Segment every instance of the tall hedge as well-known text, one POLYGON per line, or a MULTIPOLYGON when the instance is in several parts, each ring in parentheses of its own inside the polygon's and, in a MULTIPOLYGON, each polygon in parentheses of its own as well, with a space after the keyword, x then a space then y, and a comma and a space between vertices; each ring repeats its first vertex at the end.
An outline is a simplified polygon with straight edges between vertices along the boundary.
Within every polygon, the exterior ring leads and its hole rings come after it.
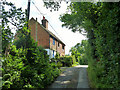
POLYGON ((120 23, 120 7, 120 3, 103 3, 102 10, 101 8, 100 14, 101 14, 98 19, 97 26, 96 30, 94 31, 95 39, 94 44, 95 42, 96 49, 96 53, 97 57, 96 59, 92 58, 89 59, 89 70, 92 71, 88 73, 90 74, 94 73, 94 75, 91 79, 94 83, 98 83, 96 85, 97 88, 120 88, 120 82, 119 75, 120 77, 119 71, 120 73, 119 67, 120 53, 119 55, 120 47, 120 27, 119 29, 120 23), (96 80, 94 79, 96 76, 96 80))
POLYGON ((89 55, 85 55, 88 60, 88 64, 89 68, 88 69, 88 73, 91 83, 94 87, 95 88, 111 88, 120 89, 120 69, 119 71, 120 65, 120 52, 120 27, 119 29, 120 23, 120 2, 93 2, 95 3, 87 2, 72 2, 68 8, 68 9, 72 10, 71 11, 70 15, 69 13, 63 14, 60 18, 63 23, 62 26, 64 26, 70 29, 74 32, 77 31, 85 33, 86 31, 88 40, 88 45, 86 50, 85 52, 89 55))

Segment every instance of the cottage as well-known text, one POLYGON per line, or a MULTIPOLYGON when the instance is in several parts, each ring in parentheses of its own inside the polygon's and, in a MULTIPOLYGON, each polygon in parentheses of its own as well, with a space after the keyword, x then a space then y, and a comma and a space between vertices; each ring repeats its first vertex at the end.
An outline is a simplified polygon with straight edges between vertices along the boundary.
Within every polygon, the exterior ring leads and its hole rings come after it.
POLYGON ((52 58, 55 57, 56 53, 58 52, 60 56, 64 56, 65 54, 65 45, 58 37, 48 30, 48 21, 46 20, 44 16, 43 15, 42 24, 40 24, 37 20, 36 18, 36 20, 33 18, 32 17, 29 21, 29 27, 31 30, 31 36, 32 36, 34 40, 38 42, 38 46, 40 46, 40 45, 44 48, 46 48, 44 49, 48 52, 47 53, 51 59, 52 58))

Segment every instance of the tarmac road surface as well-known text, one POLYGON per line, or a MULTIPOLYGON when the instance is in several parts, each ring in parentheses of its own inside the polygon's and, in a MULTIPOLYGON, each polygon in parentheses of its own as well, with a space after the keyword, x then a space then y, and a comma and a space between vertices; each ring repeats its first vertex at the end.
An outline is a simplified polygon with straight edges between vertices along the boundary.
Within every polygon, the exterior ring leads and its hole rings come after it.
POLYGON ((89 86, 87 74, 87 70, 86 70, 88 66, 89 65, 79 65, 77 66, 68 68, 59 75, 61 76, 58 76, 54 82, 55 83, 53 83, 48 87, 49 89, 52 88, 75 88, 79 89, 82 88, 91 88, 89 86))

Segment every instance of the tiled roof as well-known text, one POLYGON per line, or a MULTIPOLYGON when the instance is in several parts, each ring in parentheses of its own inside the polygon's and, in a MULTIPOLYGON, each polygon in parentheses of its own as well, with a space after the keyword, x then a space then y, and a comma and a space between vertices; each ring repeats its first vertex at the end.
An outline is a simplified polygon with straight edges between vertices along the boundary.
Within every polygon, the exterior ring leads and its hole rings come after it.
MULTIPOLYGON (((49 36, 50 35, 60 42, 65 45, 59 38, 50 31, 47 29, 42 25, 38 22, 37 22, 48 34, 49 32, 49 36)), ((36 23, 36 21, 33 17, 29 20, 34 20, 36 23)))

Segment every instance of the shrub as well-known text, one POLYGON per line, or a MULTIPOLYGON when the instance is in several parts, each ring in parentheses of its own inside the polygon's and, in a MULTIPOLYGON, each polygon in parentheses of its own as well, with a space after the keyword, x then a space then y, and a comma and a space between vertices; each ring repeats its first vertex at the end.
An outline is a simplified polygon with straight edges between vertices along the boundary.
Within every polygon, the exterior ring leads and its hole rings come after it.
MULTIPOLYGON (((100 13, 102 14, 98 17, 97 22, 96 29, 94 31, 95 39, 93 43, 94 43, 96 50, 95 50, 89 54, 91 54, 88 59, 89 66, 88 73, 90 77, 91 81, 97 89, 98 88, 111 88, 120 89, 120 83, 119 74, 120 72, 119 67, 120 53, 119 55, 120 42, 118 41, 120 38, 120 30, 119 25, 120 21, 119 14, 116 12, 120 12, 120 10, 118 10, 120 3, 103 3, 100 13), (93 57, 91 53, 92 53, 98 57, 93 57), (94 75, 91 74, 95 73, 94 74, 94 75), (114 14, 115 13, 117 14, 114 14), (108 17, 105 17, 106 16, 108 17)), ((92 47, 93 45, 90 45, 91 47, 88 47, 88 49, 92 47)))
POLYGON ((58 68, 62 67, 64 65, 60 62, 58 62, 57 65, 58 68))
POLYGON ((72 57, 71 56, 68 56, 64 57, 65 62, 64 62, 66 66, 70 67, 71 65, 72 67, 73 60, 72 62, 72 57))
POLYGON ((74 64, 76 63, 76 59, 74 54, 72 57, 73 61, 73 65, 74 64))
POLYGON ((4 57, 2 58, 3 62, 2 60, 3 68, 2 66, 3 81, 3 88, 8 88, 12 87, 17 88, 17 87, 21 88, 23 82, 20 81, 22 81, 21 78, 21 73, 22 69, 24 66, 23 60, 27 58, 23 57, 25 56, 25 52, 22 48, 17 50, 15 46, 13 45, 11 48, 10 53, 11 53, 8 57, 4 57))
POLYGON ((3 75, 3 89, 12 88, 43 88, 47 86, 49 84, 59 75, 60 71, 55 64, 54 66, 53 63, 49 64, 49 59, 48 55, 47 55, 45 50, 41 47, 30 48, 24 49, 20 48, 18 49, 13 45, 11 48, 10 53, 8 57, 3 57, 3 69, 2 67, 3 75))
POLYGON ((72 62, 72 57, 70 56, 66 56, 64 57, 59 57, 57 60, 57 64, 59 67, 64 66, 68 66, 68 67, 72 66, 73 60, 72 62))
POLYGON ((81 65, 77 62, 73 64, 72 63, 72 67, 79 65, 81 65))

